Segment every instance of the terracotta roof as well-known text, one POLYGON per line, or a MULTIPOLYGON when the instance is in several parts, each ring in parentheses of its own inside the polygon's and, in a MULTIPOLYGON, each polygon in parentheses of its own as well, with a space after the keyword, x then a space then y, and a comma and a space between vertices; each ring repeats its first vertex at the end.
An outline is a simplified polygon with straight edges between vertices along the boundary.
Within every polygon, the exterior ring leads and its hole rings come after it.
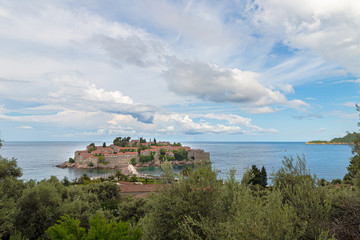
POLYGON ((121 193, 141 193, 154 192, 158 191, 158 190, 160 186, 157 184, 137 184, 130 182, 120 182, 120 185, 119 185, 121 193))

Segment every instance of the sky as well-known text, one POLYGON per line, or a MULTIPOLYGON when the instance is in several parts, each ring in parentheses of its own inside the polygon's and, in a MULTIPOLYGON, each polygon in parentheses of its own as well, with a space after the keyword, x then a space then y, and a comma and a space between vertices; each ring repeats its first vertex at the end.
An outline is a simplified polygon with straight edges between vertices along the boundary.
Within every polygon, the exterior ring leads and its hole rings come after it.
POLYGON ((7 0, 0 0, 0 138, 7 141, 110 141, 119 136, 143 137, 174 141, 294 141, 327 140, 358 130, 359 115, 355 106, 360 100, 360 0, 299 0, 285 1, 281 0, 177 1, 150 0, 144 1, 122 0, 7 0))

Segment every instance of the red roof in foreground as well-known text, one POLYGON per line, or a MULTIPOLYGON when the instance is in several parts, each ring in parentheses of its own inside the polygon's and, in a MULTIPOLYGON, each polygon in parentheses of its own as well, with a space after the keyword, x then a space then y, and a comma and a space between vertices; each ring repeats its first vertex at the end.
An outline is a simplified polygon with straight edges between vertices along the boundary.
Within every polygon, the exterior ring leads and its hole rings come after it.
POLYGON ((153 192, 157 192, 161 186, 162 185, 156 184, 136 184, 132 182, 125 182, 121 181, 119 187, 120 187, 121 193, 144 193, 153 192))

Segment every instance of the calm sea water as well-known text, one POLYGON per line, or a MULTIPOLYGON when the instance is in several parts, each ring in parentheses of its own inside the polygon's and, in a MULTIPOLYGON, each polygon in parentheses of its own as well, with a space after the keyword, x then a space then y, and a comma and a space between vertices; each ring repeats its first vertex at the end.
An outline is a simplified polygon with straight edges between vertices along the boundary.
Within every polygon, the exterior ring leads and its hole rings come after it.
MULTIPOLYGON (((347 171, 347 167, 351 156, 351 148, 346 145, 306 145, 305 143, 255 142, 248 143, 244 142, 183 142, 183 144, 197 149, 202 149, 210 153, 210 157, 213 164, 213 168, 220 170, 219 177, 226 179, 229 169, 236 168, 236 178, 240 180, 247 167, 250 167, 255 164, 259 167, 265 166, 268 174, 276 170, 280 167, 285 156, 289 157, 298 155, 305 156, 308 168, 320 178, 324 178, 329 180, 343 177, 347 171)), ((107 170, 95 170, 61 169, 54 166, 59 164, 73 157, 75 151, 85 149, 89 142, 9 142, 5 141, 3 146, 0 150, 0 155, 9 158, 17 158, 18 164, 22 169, 23 173, 23 179, 29 180, 30 179, 40 180, 54 176, 62 180, 65 176, 71 179, 77 178, 85 173, 90 176, 94 176, 108 172, 107 170)), ((143 172, 156 175, 160 173, 159 168, 152 168, 148 169, 144 169, 143 172)), ((98 145, 102 145, 102 142, 94 142, 98 145)))

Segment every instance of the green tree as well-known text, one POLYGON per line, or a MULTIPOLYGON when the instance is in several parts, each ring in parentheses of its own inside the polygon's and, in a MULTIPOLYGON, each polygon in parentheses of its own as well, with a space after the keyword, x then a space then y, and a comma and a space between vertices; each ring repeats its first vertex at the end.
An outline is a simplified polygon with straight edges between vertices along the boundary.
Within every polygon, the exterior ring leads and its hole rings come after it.
MULTIPOLYGON (((148 207, 150 207, 149 211, 140 222, 144 232, 144 239, 195 239, 184 236, 184 230, 179 227, 185 220, 186 216, 190 217, 195 220, 199 220, 206 217, 218 225, 220 219, 223 214, 220 202, 221 196, 221 183, 217 180, 216 175, 211 169, 211 166, 203 166, 187 177, 165 187, 156 195, 152 195, 149 199, 148 207)), ((195 225, 192 231, 202 231, 195 225)))
POLYGON ((175 180, 175 173, 172 164, 166 160, 161 163, 161 168, 162 172, 161 176, 164 180, 165 183, 173 183, 175 180))
MULTIPOLYGON (((13 230, 14 226, 16 226, 15 219, 18 213, 17 200, 22 194, 24 187, 23 181, 18 179, 22 174, 21 169, 17 165, 16 159, 9 160, 0 156, 0 239, 7 239, 10 235, 13 230)), ((1 146, 1 139, 0 144, 1 146)))
POLYGON ((20 167, 17 166, 17 162, 15 158, 13 158, 10 160, 6 159, 8 158, 2 158, 0 155, 0 179, 2 179, 8 177, 13 177, 17 178, 22 176, 22 173, 20 167))
POLYGON ((51 239, 69 239, 84 240, 82 239, 91 240, 136 240, 141 239, 142 233, 139 228, 132 228, 128 222, 124 222, 120 221, 117 223, 113 221, 109 221, 99 215, 94 216, 90 220, 90 227, 86 235, 86 229, 79 226, 81 222, 77 219, 70 218, 68 215, 64 215, 53 227, 48 228, 47 233, 51 239))
POLYGON ((192 167, 190 166, 185 166, 187 167, 180 172, 185 176, 185 177, 191 175, 193 172, 194 171, 192 167))
POLYGON ((178 149, 180 150, 175 150, 173 151, 175 159, 176 160, 180 161, 183 160, 187 160, 188 158, 188 151, 182 148, 178 149))
POLYGON ((127 146, 131 139, 131 137, 127 137, 121 138, 123 137, 118 137, 114 139, 113 144, 117 146, 123 147, 127 146))
POLYGON ((50 239, 54 239, 81 240, 85 239, 86 233, 86 229, 81 227, 80 226, 80 220, 76 218, 74 219, 72 218, 68 215, 63 215, 59 221, 58 219, 58 223, 53 226, 48 228, 46 232, 49 235, 50 239))
POLYGON ((262 182, 261 173, 257 166, 256 165, 252 165, 252 166, 251 170, 254 176, 251 180, 250 178, 250 183, 254 185, 261 185, 262 182))
POLYGON ((106 147, 106 142, 104 142, 102 146, 105 147, 106 147))
POLYGON ((267 185, 267 173, 265 167, 263 166, 261 170, 261 186, 266 187, 267 185))
POLYGON ((56 183, 55 184, 49 181, 44 181, 37 184, 29 187, 23 191, 23 193, 18 202, 18 207, 19 211, 16 219, 16 223, 19 230, 27 237, 31 239, 37 239, 41 237, 47 228, 53 225, 59 218, 62 214, 61 204, 62 202, 62 198, 61 194, 63 186, 60 182, 56 183))
POLYGON ((323 232, 328 231, 330 227, 330 220, 331 202, 327 200, 327 194, 328 190, 324 187, 317 187, 317 179, 315 175, 311 175, 310 171, 306 167, 306 162, 305 157, 297 156, 296 160, 292 157, 288 158, 284 156, 283 165, 273 176, 274 189, 280 192, 282 196, 283 202, 295 208, 297 215, 300 219, 299 224, 304 226, 304 235, 305 239, 316 239, 323 232))
MULTIPOLYGON (((350 159, 350 163, 348 167, 347 166, 348 173, 344 176, 344 180, 347 181, 351 181, 360 187, 360 139, 360 134, 354 132, 354 134, 353 138, 355 138, 353 142, 354 142, 354 144, 352 148, 352 152, 353 156, 350 159)), ((356 109, 359 113, 360 111, 360 106, 356 104, 356 109)), ((360 122, 359 121, 358 126, 360 126, 360 122)))

